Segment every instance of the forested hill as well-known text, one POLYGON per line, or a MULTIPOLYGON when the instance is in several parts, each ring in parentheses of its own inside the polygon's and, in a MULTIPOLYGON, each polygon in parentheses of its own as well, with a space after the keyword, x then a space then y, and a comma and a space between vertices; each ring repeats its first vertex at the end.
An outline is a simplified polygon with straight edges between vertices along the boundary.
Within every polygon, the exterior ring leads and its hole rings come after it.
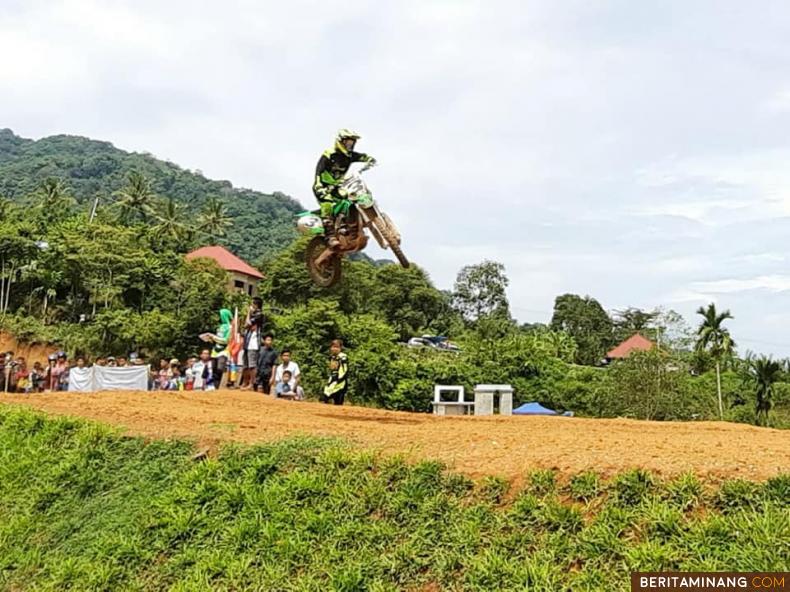
POLYGON ((129 173, 138 172, 148 179, 155 194, 164 200, 171 199, 184 206, 186 212, 195 212, 214 196, 224 203, 232 222, 224 237, 208 241, 225 244, 242 257, 255 262, 286 247, 295 237, 295 215, 304 208, 296 201, 281 193, 268 194, 246 189, 234 188, 230 182, 212 180, 146 153, 133 153, 116 148, 110 143, 77 136, 57 135, 34 141, 17 136, 9 129, 0 129, 0 196, 19 202, 25 200, 35 192, 46 178, 59 178, 78 203, 88 208, 97 194, 105 205, 114 200, 116 192, 127 183, 129 173))

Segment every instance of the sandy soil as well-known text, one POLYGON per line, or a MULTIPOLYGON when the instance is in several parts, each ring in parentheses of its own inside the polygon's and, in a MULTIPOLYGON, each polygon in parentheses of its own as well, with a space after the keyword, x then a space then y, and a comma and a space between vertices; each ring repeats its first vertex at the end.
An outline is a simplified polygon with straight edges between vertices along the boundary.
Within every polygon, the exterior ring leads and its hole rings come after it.
POLYGON ((116 392, 82 394, 0 395, 0 403, 27 405, 50 413, 79 416, 125 427, 129 433, 159 438, 184 437, 196 440, 200 445, 212 447, 223 441, 259 442, 296 434, 340 436, 362 446, 389 453, 402 453, 413 459, 435 458, 470 476, 501 475, 517 482, 535 468, 553 468, 567 475, 591 469, 607 474, 639 466, 669 476, 690 470, 707 478, 739 477, 762 480, 790 470, 790 432, 719 422, 675 423, 552 417, 442 417, 348 406, 337 407, 312 403, 283 401, 248 392, 224 391, 212 393, 116 392))

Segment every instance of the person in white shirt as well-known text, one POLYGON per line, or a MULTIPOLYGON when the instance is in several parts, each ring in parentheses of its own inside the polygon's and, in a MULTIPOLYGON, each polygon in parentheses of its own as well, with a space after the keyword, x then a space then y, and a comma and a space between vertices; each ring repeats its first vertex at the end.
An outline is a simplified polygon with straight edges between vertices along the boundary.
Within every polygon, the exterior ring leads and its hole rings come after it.
POLYGON ((300 385, 301 375, 299 365, 295 362, 291 361, 291 353, 289 349, 284 349, 281 353, 282 364, 278 365, 272 374, 271 383, 271 392, 274 392, 276 397, 277 391, 276 386, 284 381, 283 372, 290 372, 290 377, 288 381, 290 392, 295 393, 297 399, 304 399, 304 391, 300 385))
POLYGON ((261 331, 263 323, 262 304, 262 299, 258 297, 254 297, 247 315, 245 322, 242 374, 240 381, 241 389, 252 389, 256 383, 256 377, 262 338, 261 331))
POLYGON ((201 390, 212 391, 216 389, 216 377, 214 373, 211 358, 211 353, 209 349, 203 349, 199 358, 192 366, 189 370, 193 383, 193 390, 201 390))

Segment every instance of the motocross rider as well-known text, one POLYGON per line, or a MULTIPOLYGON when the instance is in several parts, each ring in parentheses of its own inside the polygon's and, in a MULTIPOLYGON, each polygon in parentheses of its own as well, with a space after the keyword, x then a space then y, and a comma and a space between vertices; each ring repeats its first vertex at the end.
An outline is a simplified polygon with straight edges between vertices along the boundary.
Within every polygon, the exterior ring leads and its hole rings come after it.
POLYGON ((356 141, 360 139, 360 135, 351 130, 345 128, 338 131, 333 148, 325 151, 321 156, 317 164, 313 189, 314 194, 320 205, 322 221, 328 245, 331 249, 340 245, 336 236, 335 221, 332 211, 333 207, 345 197, 340 186, 351 164, 355 162, 364 162, 373 165, 377 162, 369 155, 353 151, 356 141))

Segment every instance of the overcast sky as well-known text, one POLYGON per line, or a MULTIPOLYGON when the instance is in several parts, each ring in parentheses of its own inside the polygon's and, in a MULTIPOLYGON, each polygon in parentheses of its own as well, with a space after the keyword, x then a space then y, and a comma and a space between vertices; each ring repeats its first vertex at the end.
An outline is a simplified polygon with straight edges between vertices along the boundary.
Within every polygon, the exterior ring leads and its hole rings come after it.
POLYGON ((375 195, 401 228, 407 255, 427 269, 438 286, 449 289, 460 266, 489 258, 504 263, 511 281, 509 293, 513 313, 520 321, 549 321, 555 295, 567 292, 594 295, 606 309, 665 306, 675 308, 695 324, 694 309, 711 300, 734 313, 731 329, 740 349, 790 355, 790 6, 782 1, 461 1, 182 1, 0 0, 0 125, 32 139, 61 132, 106 140, 123 149, 149 152, 210 176, 264 191, 281 190, 310 205, 314 163, 338 127, 353 127, 364 135, 358 147, 376 156, 381 166, 368 175, 375 195))

